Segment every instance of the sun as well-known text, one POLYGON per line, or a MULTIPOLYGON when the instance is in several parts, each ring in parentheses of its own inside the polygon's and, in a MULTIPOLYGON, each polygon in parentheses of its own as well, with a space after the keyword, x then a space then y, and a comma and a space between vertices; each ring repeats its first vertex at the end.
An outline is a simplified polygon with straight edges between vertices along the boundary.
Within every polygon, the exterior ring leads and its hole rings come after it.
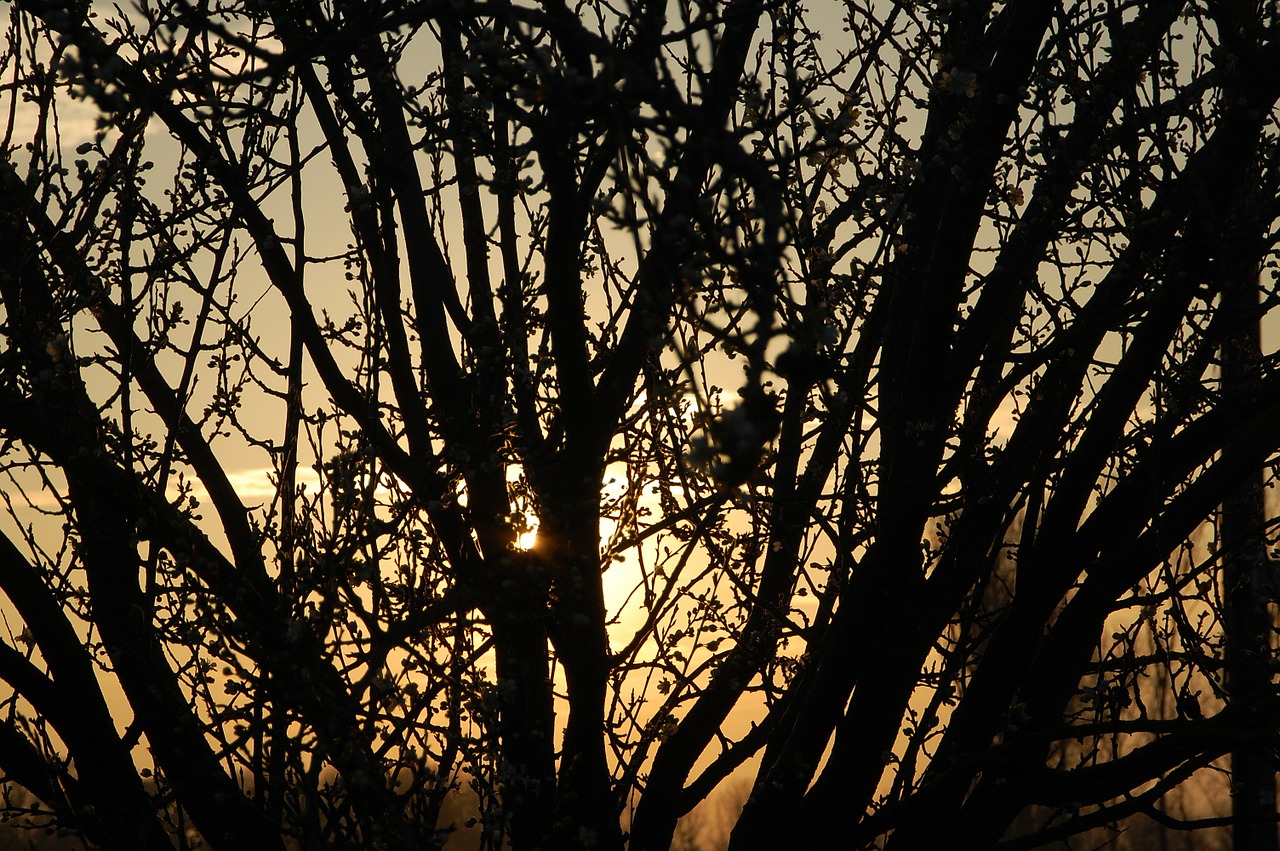
POLYGON ((517 535, 515 543, 516 549, 523 551, 531 550, 537 544, 537 529, 538 525, 537 518, 531 515, 525 515, 529 528, 517 535))

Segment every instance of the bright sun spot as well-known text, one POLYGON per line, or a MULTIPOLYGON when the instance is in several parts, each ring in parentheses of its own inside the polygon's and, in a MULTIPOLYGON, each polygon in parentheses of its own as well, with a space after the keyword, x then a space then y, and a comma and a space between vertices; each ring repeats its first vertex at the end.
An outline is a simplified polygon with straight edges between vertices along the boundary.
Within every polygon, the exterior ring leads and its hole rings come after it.
POLYGON ((526 521, 530 527, 527 530, 518 534, 515 544, 516 548, 520 550, 528 550, 533 548, 537 540, 537 529, 538 523, 536 518, 531 515, 526 515, 526 521))

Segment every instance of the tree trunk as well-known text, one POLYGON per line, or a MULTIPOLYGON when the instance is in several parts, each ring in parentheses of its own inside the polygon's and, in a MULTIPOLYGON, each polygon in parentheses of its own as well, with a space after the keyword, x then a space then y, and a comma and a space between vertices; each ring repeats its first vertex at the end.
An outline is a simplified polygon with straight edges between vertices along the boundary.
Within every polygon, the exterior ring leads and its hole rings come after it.
MULTIPOLYGON (((1220 542, 1224 555, 1225 654, 1227 695, 1232 704, 1247 703, 1272 688, 1271 647, 1272 617, 1268 605, 1275 595, 1263 529, 1265 521, 1263 470, 1259 470, 1233 497, 1224 502, 1221 515, 1220 542)), ((1274 765, 1261 748, 1245 743, 1237 746, 1231 753, 1231 788, 1234 819, 1233 842, 1236 851, 1277 851, 1280 847, 1276 824, 1276 774, 1274 765)), ((1230 327, 1235 331, 1222 347, 1222 393, 1247 392, 1249 384, 1257 380, 1261 356, 1257 269, 1247 272, 1223 294, 1223 308, 1234 315, 1230 327)), ((1235 450, 1229 441, 1222 452, 1225 457, 1235 450)))

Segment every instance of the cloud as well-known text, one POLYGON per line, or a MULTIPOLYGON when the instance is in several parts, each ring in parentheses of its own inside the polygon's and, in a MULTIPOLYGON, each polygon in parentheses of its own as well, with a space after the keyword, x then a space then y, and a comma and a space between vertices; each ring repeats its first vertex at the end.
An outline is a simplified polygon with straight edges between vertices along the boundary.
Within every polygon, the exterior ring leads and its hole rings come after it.
MULTIPOLYGON (((260 467, 228 472, 227 477, 234 490, 247 505, 258 504, 272 500, 277 492, 276 472, 271 468, 260 467)), ((319 476, 312 467, 299 467, 296 476, 297 483, 304 486, 312 493, 318 491, 320 482, 319 476)), ((195 491, 197 497, 203 499, 207 497, 207 493, 197 481, 195 491)))
MULTIPOLYGON (((103 112, 93 102, 62 97, 56 100, 58 142, 64 152, 71 152, 81 143, 93 139, 97 130, 97 123, 103 112)), ((17 104, 14 119, 14 140, 19 143, 34 140, 41 132, 41 110, 37 104, 23 101, 17 104)))

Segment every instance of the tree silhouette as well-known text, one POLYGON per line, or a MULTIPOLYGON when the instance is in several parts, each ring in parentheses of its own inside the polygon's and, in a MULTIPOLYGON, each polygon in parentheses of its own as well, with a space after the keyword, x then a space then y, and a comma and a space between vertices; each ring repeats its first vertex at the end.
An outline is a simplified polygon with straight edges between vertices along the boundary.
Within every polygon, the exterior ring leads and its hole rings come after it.
POLYGON ((730 847, 1032 848, 1144 814, 1181 830, 1213 826, 1164 810, 1163 796, 1234 754, 1238 826, 1274 840, 1277 695, 1266 502, 1280 441, 1280 384, 1266 320, 1276 301, 1278 12, 1238 0, 1178 2, 607 0, 142 0, 136 5, 13 0, 2 61, 5 119, 0 174, 0 458, 3 474, 0 772, 39 803, 6 809, 102 848, 433 848, 462 837, 490 849, 669 849, 681 818, 724 783, 755 778, 730 847))

